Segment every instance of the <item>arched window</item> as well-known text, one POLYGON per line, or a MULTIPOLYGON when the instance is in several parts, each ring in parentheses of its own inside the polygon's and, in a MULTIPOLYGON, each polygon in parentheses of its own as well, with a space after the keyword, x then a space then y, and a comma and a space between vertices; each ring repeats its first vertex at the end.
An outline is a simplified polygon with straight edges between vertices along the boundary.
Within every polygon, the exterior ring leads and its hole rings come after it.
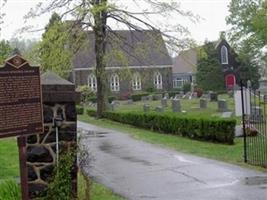
POLYGON ((90 74, 88 77, 88 87, 92 89, 94 91, 98 90, 97 89, 97 82, 96 78, 94 74, 90 74))
POLYGON ((110 81, 110 85, 111 91, 120 91, 120 87, 119 76, 116 74, 112 74, 111 77, 110 81))
POLYGON ((226 47, 226 46, 223 45, 221 48, 221 63, 224 64, 228 64, 228 51, 226 47))
POLYGON ((133 73, 132 84, 132 89, 135 90, 141 90, 141 77, 139 73, 135 73, 134 75, 133 73))
POLYGON ((157 72, 154 74, 154 84, 156 89, 162 89, 162 77, 161 73, 157 72))

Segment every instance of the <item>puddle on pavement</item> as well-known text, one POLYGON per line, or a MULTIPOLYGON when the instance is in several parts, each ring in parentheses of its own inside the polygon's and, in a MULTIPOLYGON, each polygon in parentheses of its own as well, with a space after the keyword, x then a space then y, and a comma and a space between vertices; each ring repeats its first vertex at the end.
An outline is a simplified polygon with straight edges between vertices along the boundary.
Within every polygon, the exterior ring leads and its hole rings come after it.
POLYGON ((258 185, 263 185, 267 184, 267 177, 263 177, 257 176, 255 177, 246 177, 244 181, 245 181, 245 185, 253 186, 258 185))
POLYGON ((149 162, 145 160, 140 159, 133 157, 127 156, 125 157, 121 157, 122 159, 127 160, 131 162, 140 163, 147 166, 151 166, 152 164, 149 162))

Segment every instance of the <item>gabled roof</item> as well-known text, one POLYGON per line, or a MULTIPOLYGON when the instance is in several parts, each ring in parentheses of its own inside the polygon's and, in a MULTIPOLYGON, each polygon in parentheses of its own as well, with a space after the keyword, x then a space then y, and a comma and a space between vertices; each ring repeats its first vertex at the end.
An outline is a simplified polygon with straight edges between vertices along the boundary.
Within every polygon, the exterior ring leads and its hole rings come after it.
POLYGON ((197 63, 197 53, 196 49, 188 49, 190 50, 182 51, 176 58, 175 56, 174 61, 173 70, 172 70, 175 75, 177 73, 182 74, 190 73, 192 74, 196 73, 197 63))
MULTIPOLYGON (((153 66, 172 65, 172 61, 169 55, 164 41, 160 32, 158 31, 144 30, 140 31, 128 30, 116 30, 118 31, 107 32, 107 67, 134 66, 153 66)), ((88 37, 88 44, 74 56, 73 63, 73 68, 84 68, 95 67, 95 54, 94 50, 95 42, 94 34, 91 30, 87 33, 88 37)))

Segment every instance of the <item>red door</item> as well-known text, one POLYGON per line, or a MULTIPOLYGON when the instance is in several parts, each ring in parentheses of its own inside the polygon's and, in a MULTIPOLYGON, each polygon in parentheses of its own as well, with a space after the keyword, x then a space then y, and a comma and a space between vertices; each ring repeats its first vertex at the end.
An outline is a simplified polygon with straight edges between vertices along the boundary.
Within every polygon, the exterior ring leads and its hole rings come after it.
POLYGON ((235 75, 233 74, 229 74, 225 76, 225 81, 227 90, 228 89, 232 89, 236 83, 235 75))

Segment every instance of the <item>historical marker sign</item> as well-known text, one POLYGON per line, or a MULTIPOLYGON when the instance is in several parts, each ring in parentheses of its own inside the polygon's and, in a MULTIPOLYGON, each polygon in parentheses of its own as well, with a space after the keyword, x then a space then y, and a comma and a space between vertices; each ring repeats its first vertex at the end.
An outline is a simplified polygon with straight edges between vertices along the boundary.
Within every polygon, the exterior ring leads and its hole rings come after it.
POLYGON ((0 68, 0 138, 5 137, 26 135, 27 134, 32 134, 43 133, 42 100, 41 95, 40 76, 39 67, 31 67, 26 60, 19 55, 15 55, 6 61, 4 67, 0 68))

